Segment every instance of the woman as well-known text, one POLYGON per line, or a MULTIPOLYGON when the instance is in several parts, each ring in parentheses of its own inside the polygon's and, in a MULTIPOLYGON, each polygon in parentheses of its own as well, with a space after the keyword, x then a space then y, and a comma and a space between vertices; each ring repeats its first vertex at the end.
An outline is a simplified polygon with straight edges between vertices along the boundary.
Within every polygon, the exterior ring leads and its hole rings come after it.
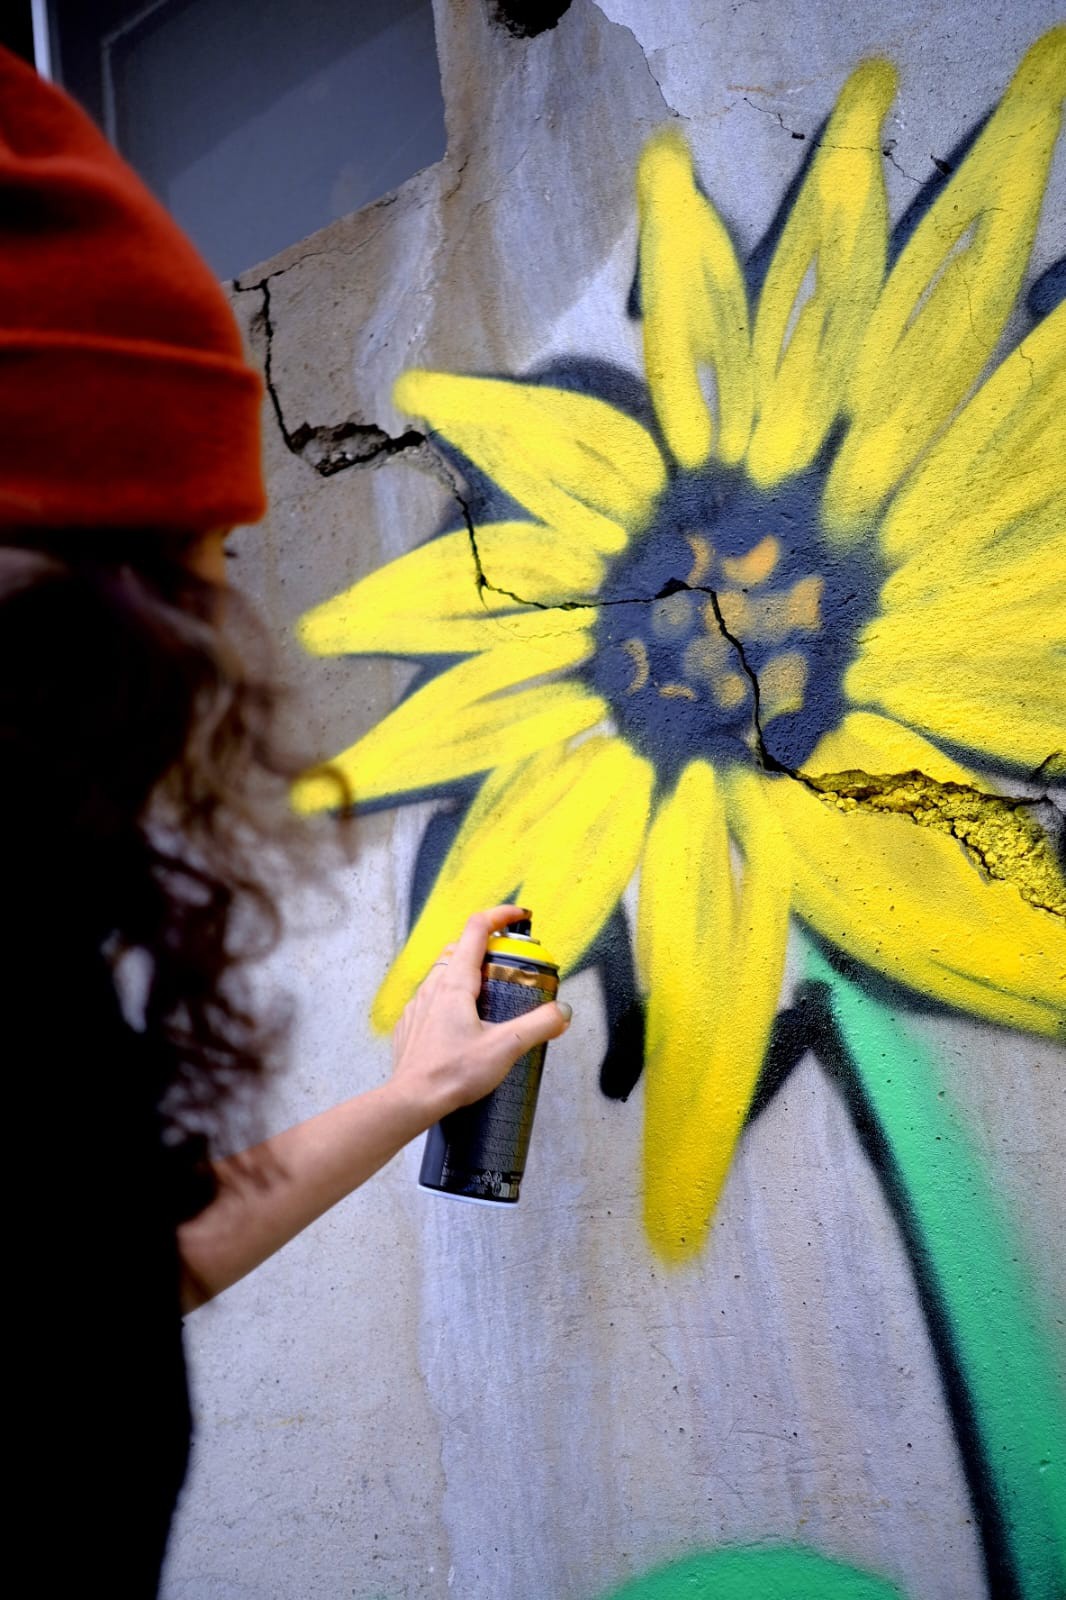
POLYGON ((552 1004, 501 1030, 480 1022, 474 1005, 487 935, 519 912, 512 906, 475 914, 429 975, 397 1029, 392 1080, 234 1158, 211 1160, 226 1108, 278 1055, 284 1027, 250 1004, 247 971, 279 938, 278 896, 292 876, 298 843, 284 798, 296 768, 279 753, 272 726, 277 696, 261 666, 247 611, 225 588, 224 529, 260 518, 259 379, 247 368, 228 304, 195 251, 72 102, 0 51, 0 791, 6 850, 4 983, 11 1149, 25 1154, 8 1207, 18 1338, 13 1396, 24 1423, 14 1459, 29 1507, 49 1510, 48 1537, 34 1565, 44 1592, 67 1594, 96 1579, 114 1595, 153 1595, 191 1435, 179 1315, 234 1282, 373 1173, 442 1114, 491 1090, 523 1051, 564 1031, 570 1008, 552 1004))

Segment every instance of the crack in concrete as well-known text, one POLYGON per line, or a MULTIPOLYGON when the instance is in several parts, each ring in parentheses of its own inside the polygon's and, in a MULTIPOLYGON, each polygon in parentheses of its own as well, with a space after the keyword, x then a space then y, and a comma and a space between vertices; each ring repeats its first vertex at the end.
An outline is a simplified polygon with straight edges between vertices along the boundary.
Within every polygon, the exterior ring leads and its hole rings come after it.
POLYGON ((761 721, 761 692, 757 674, 749 661, 742 641, 728 628, 722 613, 717 592, 709 586, 704 591, 709 595, 714 616, 721 635, 732 647, 742 671, 750 683, 752 692, 752 723, 758 760, 763 770, 787 775, 798 781, 804 781, 802 774, 780 762, 770 751, 767 745, 761 721))
POLYGON ((807 136, 805 132, 793 129, 786 124, 780 111, 760 106, 747 95, 742 96, 744 103, 761 114, 776 118, 781 128, 790 134, 791 138, 798 141, 806 140, 807 136))
MULTIPOLYGON (((743 95, 726 110, 740 103, 744 103, 761 114, 776 119, 780 127, 794 140, 803 141, 810 137, 807 133, 793 128, 785 122, 783 115, 779 110, 760 106, 747 95, 743 95)), ((895 156, 897 140, 891 139, 876 148, 902 176, 917 187, 921 187, 927 180, 916 176, 906 170, 895 156)), ((876 147, 863 145, 846 145, 834 140, 814 137, 811 149, 848 150, 873 153, 876 147)), ((950 167, 932 155, 933 164, 943 173, 951 171, 950 167)))
POLYGON ((649 76, 654 84, 664 108, 671 117, 684 121, 690 120, 672 106, 666 97, 662 84, 651 63, 650 56, 661 52, 656 51, 646 52, 635 32, 631 26, 608 15, 598 3, 594 0, 592 1, 609 27, 620 29, 630 35, 643 61, 649 76))
POLYGON ((959 274, 962 280, 966 294, 969 321, 972 335, 976 342, 980 344, 984 343, 979 334, 975 324, 973 307, 971 286, 965 272, 959 264, 959 274))
MULTIPOLYGON (((930 179, 915 176, 907 171, 895 157, 896 140, 891 140, 885 145, 847 144, 823 138, 815 138, 812 145, 813 150, 827 149, 868 153, 878 153, 889 161, 906 179, 917 187, 923 187, 930 179)), ((986 207, 985 210, 1002 209, 986 207)))
MULTIPOLYGON (((1022 796, 989 792, 972 785, 938 780, 916 769, 894 774, 872 774, 859 769, 815 775, 782 762, 768 747, 762 723, 760 685, 742 641, 726 624, 716 589, 670 578, 655 595, 573 600, 552 604, 527 599, 489 580, 483 567, 471 509, 452 479, 452 488, 463 515, 470 543, 479 595, 484 603, 485 591, 499 594, 524 607, 542 611, 592 609, 621 605, 652 604, 680 591, 707 594, 720 634, 729 644, 752 690, 752 728, 755 759, 763 771, 799 782, 823 804, 843 812, 860 810, 875 814, 907 817, 916 825, 952 836, 962 847, 968 859, 992 880, 1011 883, 1030 905, 1066 920, 1066 881, 1057 860, 1053 832, 1032 814, 1043 808, 1056 812, 1061 828, 1062 816, 1051 795, 1022 796)), ((1063 752, 1051 752, 1030 777, 1034 783, 1055 775, 1063 761, 1063 752)))
POLYGON ((897 141, 892 139, 881 147, 881 153, 899 173, 912 183, 919 187, 923 184, 924 180, 909 173, 896 158, 894 153, 897 141))
POLYGON ((392 436, 375 424, 364 423, 356 413, 336 424, 314 425, 306 421, 291 430, 286 423, 273 371, 273 344, 275 329, 271 311, 270 280, 290 269, 284 268, 253 284, 241 285, 234 280, 234 290, 239 293, 259 291, 262 297, 259 314, 264 332, 264 382, 281 436, 288 450, 302 459, 321 477, 329 477, 355 466, 371 466, 404 451, 421 448, 426 442, 426 434, 412 428, 397 436, 392 436))
MULTIPOLYGON (((321 249, 309 250, 302 253, 282 266, 249 283, 242 283, 239 276, 231 279, 231 289, 237 294, 259 291, 264 284, 285 275, 308 260, 339 254, 337 247, 329 247, 321 249)), ((391 203, 391 196, 385 202, 375 202, 375 205, 391 203)))
POLYGON ((425 435, 412 428, 394 437, 376 425, 363 423, 353 414, 341 424, 313 427, 307 423, 301 424, 286 441, 290 450, 304 458, 321 477, 328 477, 353 466, 373 465, 382 459, 425 444, 425 435))
MULTIPOLYGON (((500 177, 499 181, 491 192, 475 202, 469 211, 468 222, 487 206, 495 204, 506 191, 509 185, 509 180, 526 159, 533 144, 536 133, 531 133, 518 157, 500 177)), ((467 164, 469 156, 457 173, 455 184, 448 192, 448 199, 460 186, 462 172, 467 164)))
MULTIPOLYGON (((248 283, 242 282, 240 275, 230 280, 232 291, 239 294, 259 291, 264 283, 282 277, 309 260, 336 256, 342 253, 348 257, 359 252, 380 235, 381 229, 377 229, 355 243, 346 243, 305 250, 282 266, 248 283)), ((366 205, 358 215, 363 216, 385 210, 396 204, 400 197, 402 187, 366 205)))
MULTIPOLYGON (((652 65, 650 56, 646 54, 644 57, 648 72, 655 84, 664 106, 671 116, 679 120, 686 122, 690 120, 686 115, 678 111, 667 99, 662 82, 652 65)), ((658 53, 654 51, 650 53, 654 55, 658 53)))
POLYGON ((805 777, 806 784, 837 810, 844 812, 860 809, 880 814, 907 816, 916 824, 956 838, 970 860, 982 868, 990 879, 1012 883, 1027 903, 1066 919, 1066 888, 1050 834, 1030 812, 1042 804, 1042 798, 993 794, 965 784, 939 781, 916 769, 896 774, 872 774, 859 770, 805 777))

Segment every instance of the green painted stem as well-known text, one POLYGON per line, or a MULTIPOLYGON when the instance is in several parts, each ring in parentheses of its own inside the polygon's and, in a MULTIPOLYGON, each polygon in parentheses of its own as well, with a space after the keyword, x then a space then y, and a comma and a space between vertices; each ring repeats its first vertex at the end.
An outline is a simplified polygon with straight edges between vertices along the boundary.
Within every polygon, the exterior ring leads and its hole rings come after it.
POLYGON ((998 1199, 986 1177, 984 1161, 939 1086, 935 1060, 889 1011, 839 974, 813 949, 809 955, 808 976, 827 987, 834 1017, 865 1112, 873 1119, 872 1136, 887 1157, 884 1176, 896 1202, 931 1322, 938 1354, 949 1353, 953 1374, 945 1373, 945 1388, 962 1388, 952 1407, 956 1423, 969 1428, 985 1483, 975 1484, 974 1450, 966 1464, 977 1504, 982 1496, 998 1526, 1006 1567, 989 1573, 996 1599, 1008 1592, 1025 1600, 1061 1600, 1066 1593, 1066 1406, 1041 1324, 998 1199))

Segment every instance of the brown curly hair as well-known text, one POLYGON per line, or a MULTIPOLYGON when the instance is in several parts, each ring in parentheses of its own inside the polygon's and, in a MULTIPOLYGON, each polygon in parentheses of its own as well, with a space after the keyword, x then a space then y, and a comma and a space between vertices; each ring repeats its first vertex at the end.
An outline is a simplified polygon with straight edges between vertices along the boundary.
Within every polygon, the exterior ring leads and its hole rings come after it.
POLYGON ((9 931, 37 927, 69 962, 98 962, 102 951, 113 975, 130 952, 141 952, 143 1002, 137 1023, 165 1061, 163 1111, 171 1139, 206 1133, 214 1142, 241 1095, 276 1059, 287 1029, 284 1006, 253 1004, 249 968, 275 947, 281 932, 280 894, 295 877, 313 873, 311 839, 288 807, 289 784, 305 764, 278 737, 278 689, 264 629, 238 595, 209 583, 189 568, 187 540, 153 531, 5 534, 0 554, 0 819, 8 862, 4 911, 9 931))

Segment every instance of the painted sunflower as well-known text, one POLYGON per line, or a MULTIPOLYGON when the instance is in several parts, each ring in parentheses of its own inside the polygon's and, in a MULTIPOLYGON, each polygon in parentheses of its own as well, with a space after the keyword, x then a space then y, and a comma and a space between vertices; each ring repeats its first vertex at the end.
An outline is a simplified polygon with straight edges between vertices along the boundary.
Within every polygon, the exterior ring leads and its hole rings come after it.
MULTIPOLYGON (((985 376, 1021 289, 1059 127, 1066 76, 1066 28, 1039 39, 953 173, 889 232, 880 129, 896 89, 891 65, 869 60, 853 72, 812 152, 784 223, 745 272, 675 130, 653 136, 638 167, 640 310, 648 396, 599 397, 570 377, 526 382, 410 371, 397 382, 396 402, 495 485, 512 514, 439 535, 307 614, 300 633, 310 651, 419 657, 434 673, 338 761, 365 802, 447 790, 484 775, 411 932, 375 1001, 374 1023, 387 1030, 469 906, 512 898, 538 908, 543 937, 573 971, 638 873, 635 955, 646 1006, 645 1219, 652 1245, 674 1260, 701 1247, 759 1074, 781 991, 790 916, 895 983, 986 1020, 1049 1035, 1061 1030, 1066 1002, 1066 892, 1046 836, 962 763, 1018 775, 1048 764, 1066 724, 1066 579, 1059 541, 1066 511, 1066 304, 1048 314, 985 376)), ((305 810, 329 805, 335 791, 312 774, 297 794, 305 810)))

